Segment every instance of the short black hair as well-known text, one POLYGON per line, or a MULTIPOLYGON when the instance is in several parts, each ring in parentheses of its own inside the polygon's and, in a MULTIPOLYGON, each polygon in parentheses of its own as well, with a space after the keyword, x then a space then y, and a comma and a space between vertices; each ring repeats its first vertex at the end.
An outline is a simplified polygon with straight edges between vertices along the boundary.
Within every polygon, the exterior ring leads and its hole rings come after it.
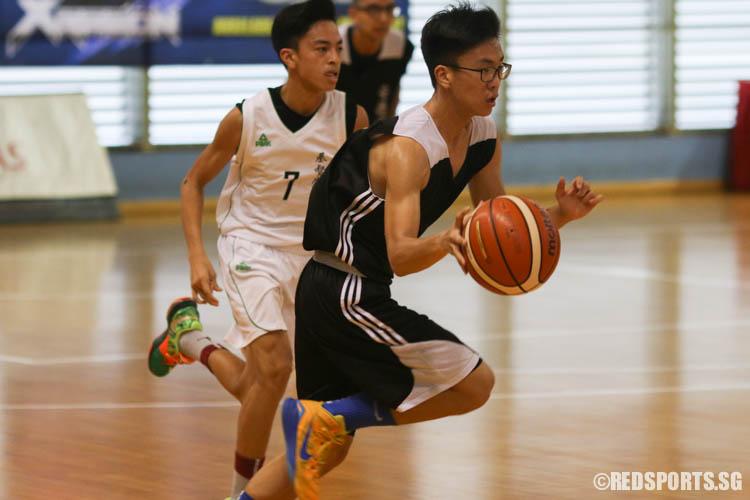
POLYGON ((486 41, 500 38, 500 21, 495 11, 486 6, 477 7, 467 2, 461 2, 456 5, 451 5, 431 16, 423 28, 421 38, 421 48, 430 76, 433 88, 437 87, 434 70, 439 65, 456 64, 459 56, 469 50, 486 41))
POLYGON ((336 22, 335 8, 332 0, 307 0, 307 1, 290 5, 282 9, 274 18, 271 33, 272 46, 280 58, 280 50, 285 48, 298 49, 299 40, 305 35, 316 22, 323 20, 328 20, 336 22))

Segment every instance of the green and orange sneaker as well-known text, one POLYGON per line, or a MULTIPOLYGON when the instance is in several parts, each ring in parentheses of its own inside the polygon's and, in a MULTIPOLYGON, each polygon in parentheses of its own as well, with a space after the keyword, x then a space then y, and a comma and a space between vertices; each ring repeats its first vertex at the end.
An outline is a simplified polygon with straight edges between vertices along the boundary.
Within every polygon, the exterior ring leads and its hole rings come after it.
POLYGON ((188 297, 176 299, 169 307, 167 315, 167 329, 153 341, 149 349, 148 362, 149 371, 154 375, 160 377, 166 376, 178 364, 189 364, 194 362, 195 360, 184 355, 179 352, 179 339, 182 334, 191 331, 203 329, 195 301, 188 297))
POLYGON ((286 398, 282 408, 282 421, 286 444, 287 469, 295 491, 300 500, 318 500, 320 491, 319 482, 322 468, 326 464, 332 449, 343 444, 347 435, 343 415, 333 415, 322 406, 322 402, 286 398))

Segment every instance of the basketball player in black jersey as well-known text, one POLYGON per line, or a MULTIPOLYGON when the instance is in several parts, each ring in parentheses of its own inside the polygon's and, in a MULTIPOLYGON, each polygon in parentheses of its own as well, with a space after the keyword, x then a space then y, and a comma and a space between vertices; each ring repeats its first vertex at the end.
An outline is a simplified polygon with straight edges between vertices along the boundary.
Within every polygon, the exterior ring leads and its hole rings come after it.
MULTIPOLYGON (((452 227, 429 237, 419 237, 455 200, 467 184, 474 204, 505 193, 501 177, 501 149, 494 124, 488 117, 496 102, 501 81, 511 73, 499 41, 499 21, 492 9, 461 4, 435 14, 422 29, 422 50, 436 91, 428 102, 352 135, 336 155, 311 193, 305 225, 304 247, 316 252, 301 274, 297 289, 295 353, 299 399, 286 399, 281 414, 286 441, 286 464, 277 459, 250 482, 242 499, 293 498, 286 486, 290 481, 301 500, 319 498, 319 477, 343 460, 356 428, 414 423, 469 412, 482 406, 490 396, 494 381, 493 372, 474 350, 428 318, 394 302, 388 288, 394 274, 405 275, 421 271, 451 253, 465 271, 463 229, 470 209, 459 212, 452 227)), ((561 178, 556 189, 557 204, 548 210, 558 228, 589 213, 602 199, 579 176, 568 186, 561 178)))
POLYGON ((391 28, 398 7, 393 0, 353 0, 348 12, 353 24, 340 26, 339 30, 343 40, 342 63, 337 88, 356 98, 357 102, 365 108, 371 122, 395 115, 399 99, 400 81, 412 56, 414 47, 404 31, 391 28))

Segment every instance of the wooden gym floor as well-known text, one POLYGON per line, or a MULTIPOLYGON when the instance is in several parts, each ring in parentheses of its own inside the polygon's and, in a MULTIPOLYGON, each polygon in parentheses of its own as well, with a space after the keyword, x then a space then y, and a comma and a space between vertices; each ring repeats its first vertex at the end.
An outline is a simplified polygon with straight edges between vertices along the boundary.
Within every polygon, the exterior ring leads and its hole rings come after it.
MULTIPOLYGON (((348 460, 323 481, 323 499, 450 499, 749 498, 750 483, 743 492, 599 492, 592 486, 595 474, 615 471, 740 472, 750 480, 750 197, 717 195, 645 196, 607 199, 590 217, 562 229, 562 259, 552 281, 528 296, 509 298, 491 295, 462 274, 449 257, 425 272, 395 281, 394 296, 434 318, 480 352, 497 373, 492 400, 473 414, 408 427, 359 430, 348 460)), ((224 499, 230 485, 237 406, 201 365, 180 367, 163 380, 149 375, 144 358, 152 336, 164 328, 166 306, 188 290, 188 269, 181 230, 176 217, 126 219, 112 223, 0 226, 0 499, 224 499)), ((232 320, 224 298, 220 308, 201 308, 205 330, 220 339, 232 320)), ((206 245, 215 261, 215 227, 209 216, 205 228, 206 245)), ((282 439, 278 423, 272 433, 269 456, 282 452, 282 439)))

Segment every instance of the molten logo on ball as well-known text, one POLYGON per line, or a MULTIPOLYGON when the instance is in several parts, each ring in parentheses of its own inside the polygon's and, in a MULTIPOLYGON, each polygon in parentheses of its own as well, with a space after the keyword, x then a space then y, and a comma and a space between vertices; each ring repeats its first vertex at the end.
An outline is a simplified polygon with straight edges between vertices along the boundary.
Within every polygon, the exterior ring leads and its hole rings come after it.
POLYGON ((507 295, 514 295, 527 293, 537 288, 547 281, 556 267, 560 253, 560 239, 558 230, 552 222, 548 212, 532 201, 523 197, 506 195, 481 203, 474 211, 465 229, 464 237, 467 242, 467 252, 469 273, 481 285, 492 292, 507 295))

